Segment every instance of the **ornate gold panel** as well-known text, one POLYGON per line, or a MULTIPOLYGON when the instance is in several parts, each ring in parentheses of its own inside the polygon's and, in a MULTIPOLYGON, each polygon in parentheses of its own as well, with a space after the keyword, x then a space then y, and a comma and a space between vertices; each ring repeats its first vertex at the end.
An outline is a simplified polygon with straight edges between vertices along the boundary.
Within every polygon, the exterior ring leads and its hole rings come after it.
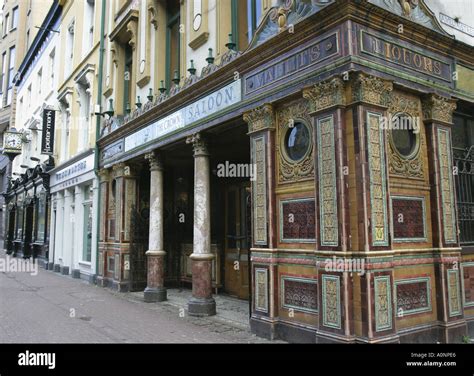
POLYGON ((309 115, 310 111, 308 101, 303 99, 291 103, 277 110, 277 135, 276 150, 278 183, 282 184, 299 182, 313 179, 315 171, 314 160, 313 128, 311 118, 309 115), (297 122, 302 122, 307 126, 310 133, 310 146, 307 154, 302 160, 294 162, 286 155, 284 145, 286 133, 290 127, 294 126, 297 122))
POLYGON ((389 108, 389 117, 390 119, 399 114, 406 114, 416 121, 419 130, 417 136, 417 145, 416 150, 411 156, 407 157, 402 156, 397 150, 393 143, 390 130, 386 133, 389 135, 388 140, 388 153, 389 171, 390 175, 400 176, 409 178, 420 179, 425 179, 425 167, 423 155, 426 150, 426 144, 424 126, 421 116, 421 111, 420 102, 418 98, 398 93, 394 93, 389 108))

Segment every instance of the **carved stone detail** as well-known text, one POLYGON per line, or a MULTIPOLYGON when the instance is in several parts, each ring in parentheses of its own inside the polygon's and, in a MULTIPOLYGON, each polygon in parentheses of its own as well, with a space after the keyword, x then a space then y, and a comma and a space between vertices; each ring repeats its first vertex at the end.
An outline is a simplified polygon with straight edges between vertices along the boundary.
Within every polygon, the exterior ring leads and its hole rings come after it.
POLYGON ((194 151, 194 156, 208 156, 209 154, 208 141, 199 133, 193 135, 188 137, 186 141, 187 144, 192 144, 194 151))
POLYGON ((149 15, 149 20, 150 22, 153 26, 156 31, 158 28, 157 10, 156 7, 155 0, 149 0, 147 7, 147 8, 149 15))
POLYGON ((286 183, 312 179, 315 171, 314 160, 314 147, 312 141, 312 135, 310 141, 310 149, 306 157, 300 161, 296 162, 289 159, 284 152, 284 142, 286 133, 290 126, 294 125, 297 121, 303 121, 307 126, 311 133, 312 127, 308 126, 312 123, 310 114, 308 100, 303 100, 294 103, 279 110, 277 115, 278 127, 278 141, 276 145, 278 166, 278 179, 279 183, 286 183))
POLYGON ((266 129, 275 129, 275 120, 273 106, 270 104, 266 104, 264 105, 246 113, 245 113, 243 117, 244 121, 248 123, 249 127, 249 133, 252 133, 266 129))
POLYGON ((456 108, 456 101, 454 100, 436 95, 433 94, 429 96, 422 101, 423 113, 424 120, 426 121, 430 120, 436 122, 436 121, 444 123, 453 124, 453 113, 456 108))
POLYGON ((156 152, 153 152, 145 155, 145 159, 150 163, 150 169, 151 171, 155 171, 159 170, 159 171, 163 170, 163 162, 160 154, 156 152))
POLYGON ((134 50, 135 50, 137 42, 137 31, 138 26, 136 21, 134 20, 132 20, 128 22, 126 28, 127 32, 130 36, 130 39, 128 43, 132 48, 134 50))
POLYGON ((369 104, 385 107, 389 107, 391 99, 391 94, 393 90, 393 83, 373 76, 367 75, 363 73, 359 73, 352 83, 352 98, 354 102, 363 102, 369 104))
POLYGON ((320 111, 331 107, 345 104, 344 81, 339 77, 333 77, 332 79, 317 84, 310 88, 305 89, 303 92, 303 97, 309 101, 309 107, 311 113, 320 111))

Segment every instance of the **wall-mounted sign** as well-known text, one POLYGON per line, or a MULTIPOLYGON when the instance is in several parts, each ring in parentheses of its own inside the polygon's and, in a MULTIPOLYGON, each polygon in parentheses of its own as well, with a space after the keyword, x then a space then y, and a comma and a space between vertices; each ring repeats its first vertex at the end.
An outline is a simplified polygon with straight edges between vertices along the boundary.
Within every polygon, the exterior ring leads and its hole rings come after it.
POLYGON ((298 51, 287 57, 281 59, 270 66, 260 70, 245 78, 245 93, 248 94, 288 77, 304 69, 321 62, 329 58, 338 54, 339 50, 339 40, 338 33, 334 33, 329 36, 298 51))
POLYGON ((63 189, 77 185, 94 178, 94 153, 84 158, 71 165, 61 169, 51 175, 51 181, 50 185, 52 194, 53 193, 63 189))
POLYGON ((11 154, 13 155, 17 154, 21 154, 22 148, 22 146, 21 133, 14 131, 7 131, 5 132, 4 133, 4 141, 3 139, 4 150, 3 150, 5 154, 11 154))
POLYGON ((391 63, 440 79, 450 82, 452 81, 451 68, 450 64, 416 51, 410 47, 394 43, 361 30, 361 48, 362 52, 379 58, 391 63))
POLYGON ((455 29, 472 37, 474 37, 474 27, 472 27, 468 25, 458 21, 440 12, 439 17, 439 18, 442 23, 447 25, 455 29))
POLYGON ((43 120, 42 137, 41 150, 41 154, 49 155, 53 155, 54 143, 55 121, 55 111, 51 109, 43 109, 43 120))
POLYGON ((236 80, 230 84, 177 111, 166 117, 157 121, 125 138, 125 144, 124 151, 127 152, 159 138, 197 122, 214 114, 241 101, 241 80, 236 80))

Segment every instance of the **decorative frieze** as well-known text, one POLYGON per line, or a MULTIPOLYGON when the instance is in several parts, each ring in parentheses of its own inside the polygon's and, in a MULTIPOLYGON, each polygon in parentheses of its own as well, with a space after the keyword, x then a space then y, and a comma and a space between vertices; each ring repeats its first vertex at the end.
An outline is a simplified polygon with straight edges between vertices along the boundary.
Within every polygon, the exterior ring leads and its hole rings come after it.
POLYGON ((453 113, 456 108, 456 101, 448 98, 435 95, 430 95, 422 101, 423 116, 425 121, 446 123, 447 124, 453 124, 453 113))
POLYGON ((340 286, 340 277, 333 275, 323 275, 322 278, 322 325, 330 328, 341 329, 341 309, 340 286))
POLYGON ((373 76, 367 75, 363 73, 359 73, 353 81, 352 86, 352 99, 354 102, 358 102, 385 107, 389 107, 391 100, 391 96, 393 89, 393 83, 373 76))
POLYGON ((397 313, 397 317, 402 318, 408 315, 432 311, 431 296, 431 281, 430 277, 423 277, 421 278, 415 278, 396 281, 395 286, 396 293, 397 313))
POLYGON ((450 132, 449 129, 443 128, 437 128, 438 148, 438 156, 440 172, 440 183, 442 207, 442 214, 443 226, 444 242, 447 244, 455 244, 457 241, 457 237, 456 214, 454 192, 453 173, 452 152, 450 132))
POLYGON ((321 111, 336 106, 341 106, 345 104, 344 81, 339 77, 333 77, 332 79, 317 84, 310 88, 303 90, 303 97, 307 99, 309 103, 309 108, 311 113, 321 111))
POLYGON ((322 246, 339 246, 338 226, 338 221, 336 169, 335 139, 334 128, 334 118, 332 114, 331 116, 320 119, 317 122, 318 158, 318 169, 320 212, 320 237, 322 246))
POLYGON ((286 276, 281 277, 281 294, 282 308, 290 309, 303 312, 316 313, 318 312, 318 292, 317 279, 301 278, 286 276))
POLYGON ((268 129, 272 130, 275 129, 275 119, 273 107, 271 104, 266 104, 264 105, 244 114, 243 118, 245 122, 247 122, 249 126, 249 133, 252 133, 263 130, 268 129))
POLYGON ((369 112, 367 114, 367 136, 368 160, 370 192, 370 199, 371 203, 370 208, 371 214, 372 246, 388 246, 388 228, 386 174, 385 168, 384 133, 380 124, 382 115, 369 112))
POLYGON ((374 291, 375 313, 375 328, 376 332, 378 332, 392 329, 392 302, 391 287, 390 276, 375 276, 374 279, 374 291))

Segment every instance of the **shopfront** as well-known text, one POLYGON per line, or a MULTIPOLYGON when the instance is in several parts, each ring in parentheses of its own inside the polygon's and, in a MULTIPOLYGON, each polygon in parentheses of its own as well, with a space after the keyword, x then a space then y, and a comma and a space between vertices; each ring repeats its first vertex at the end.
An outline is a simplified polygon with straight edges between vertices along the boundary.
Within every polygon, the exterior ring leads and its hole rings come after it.
MULTIPOLYGON (((301 342, 395 342, 426 341, 459 342, 466 333, 473 330, 474 256, 469 244, 472 221, 458 222, 459 204, 469 208, 473 199, 455 183, 462 177, 454 176, 452 133, 460 113, 473 113, 474 89, 455 82, 453 71, 462 69, 466 77, 474 77, 473 47, 452 40, 422 2, 412 2, 409 18, 398 5, 391 8, 386 1, 292 2, 268 14, 248 50, 242 55, 230 49, 218 67, 211 63, 190 86, 153 100, 120 123, 113 119, 105 123, 100 143, 101 203, 100 226, 99 281, 129 291, 135 270, 141 270, 140 282, 145 283, 144 298, 148 303, 166 300, 166 286, 190 281, 194 293, 188 307, 190 315, 204 316, 216 313, 212 294, 219 290, 251 301, 251 330, 262 336, 301 342), (149 234, 143 234, 140 251, 134 255, 131 244, 132 208, 138 208, 149 234), (414 30, 422 30, 437 41, 437 49, 431 48, 414 30), (402 20, 408 33, 398 36, 396 27, 402 20)), ((464 119, 463 126, 471 133, 472 121, 464 119)))
POLYGON ((21 257, 39 259, 42 263, 47 262, 49 251, 49 217, 50 203, 49 176, 48 172, 54 167, 54 162, 51 157, 45 163, 39 164, 34 168, 27 169, 26 172, 12 182, 9 187, 6 196, 7 208, 6 231, 6 239, 5 246, 7 253, 17 257, 21 257))
POLYGON ((50 218, 51 222, 51 239, 54 246, 50 251, 49 264, 49 269, 59 272, 65 275, 70 275, 74 278, 87 280, 91 282, 95 282, 96 243, 95 238, 97 230, 96 218, 97 198, 94 167, 94 156, 92 151, 88 151, 51 171, 51 201, 52 205, 50 218))

